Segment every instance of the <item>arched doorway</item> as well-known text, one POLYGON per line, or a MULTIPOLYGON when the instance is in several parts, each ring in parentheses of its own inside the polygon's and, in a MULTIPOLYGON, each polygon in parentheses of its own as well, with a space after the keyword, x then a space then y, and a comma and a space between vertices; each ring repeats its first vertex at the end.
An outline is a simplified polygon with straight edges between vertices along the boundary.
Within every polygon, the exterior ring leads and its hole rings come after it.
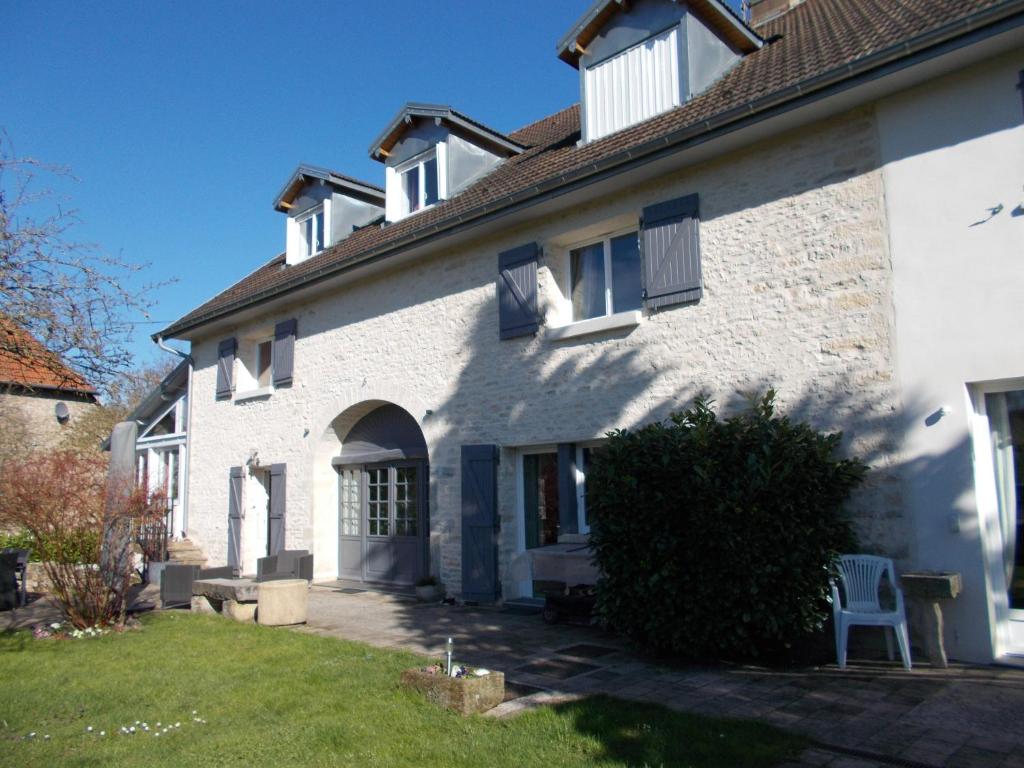
POLYGON ((354 424, 343 440, 340 455, 333 458, 332 463, 338 473, 338 533, 339 579, 411 585, 428 571, 428 452, 422 432, 412 415, 396 405, 384 404, 371 411, 354 424))

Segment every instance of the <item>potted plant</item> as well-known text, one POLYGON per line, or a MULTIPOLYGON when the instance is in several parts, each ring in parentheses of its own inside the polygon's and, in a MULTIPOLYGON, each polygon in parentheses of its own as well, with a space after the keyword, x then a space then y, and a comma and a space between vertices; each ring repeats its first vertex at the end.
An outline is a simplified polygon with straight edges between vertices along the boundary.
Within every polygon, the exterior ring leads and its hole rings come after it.
POLYGON ((444 598, 445 594, 443 586, 435 576, 431 575, 422 578, 416 583, 415 588, 417 599, 422 602, 439 602, 444 598))
POLYGON ((474 668, 454 663, 447 674, 444 661, 423 667, 404 670, 401 674, 401 683, 404 687, 421 692, 430 702, 463 715, 469 715, 484 712, 500 704, 504 698, 504 673, 480 668, 474 668))

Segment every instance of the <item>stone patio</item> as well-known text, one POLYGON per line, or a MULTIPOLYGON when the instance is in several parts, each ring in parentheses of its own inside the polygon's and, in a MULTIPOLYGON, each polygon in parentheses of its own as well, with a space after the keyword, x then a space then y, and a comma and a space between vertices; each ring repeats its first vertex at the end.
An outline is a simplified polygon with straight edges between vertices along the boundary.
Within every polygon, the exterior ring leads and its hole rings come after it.
POLYGON ((308 625, 300 630, 441 657, 447 637, 454 637, 457 660, 503 671, 510 685, 535 696, 503 704, 498 714, 530 705, 531 700, 550 701, 583 694, 601 693, 664 704, 683 711, 760 720, 807 735, 816 744, 802 755, 798 765, 838 768, 867 768, 871 766, 928 766, 934 768, 1024 768, 1024 669, 952 665, 944 671, 921 665, 908 674, 896 663, 852 661, 845 672, 831 666, 779 671, 747 666, 705 668, 663 666, 632 653, 621 640, 589 627, 544 624, 539 615, 527 615, 507 610, 420 604, 406 596, 340 588, 336 585, 315 585, 310 593, 308 625))

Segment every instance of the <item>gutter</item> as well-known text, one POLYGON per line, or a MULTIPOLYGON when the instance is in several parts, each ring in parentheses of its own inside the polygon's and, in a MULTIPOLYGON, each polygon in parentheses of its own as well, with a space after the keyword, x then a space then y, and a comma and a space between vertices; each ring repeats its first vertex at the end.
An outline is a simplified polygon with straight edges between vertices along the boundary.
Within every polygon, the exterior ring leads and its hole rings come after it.
POLYGON ((243 308, 260 303, 407 250, 495 220, 522 209, 568 193, 616 174, 711 140, 725 134, 817 101, 1015 27, 1024 23, 1024 18, 1013 19, 1024 10, 1024 0, 1006 0, 999 4, 831 70, 677 130, 507 196, 360 255, 303 275, 274 287, 208 312, 185 324, 173 324, 155 336, 176 336, 243 308), (957 43, 952 48, 928 51, 950 41, 957 43), (977 39, 968 37, 977 32, 977 39))

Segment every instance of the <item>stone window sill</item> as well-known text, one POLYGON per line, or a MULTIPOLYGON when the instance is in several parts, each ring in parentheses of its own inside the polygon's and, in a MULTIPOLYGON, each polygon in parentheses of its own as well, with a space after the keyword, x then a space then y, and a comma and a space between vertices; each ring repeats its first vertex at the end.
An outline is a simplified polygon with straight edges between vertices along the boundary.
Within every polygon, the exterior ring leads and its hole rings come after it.
POLYGON ((546 334, 548 338, 558 341, 618 329, 634 327, 640 324, 643 313, 639 310, 634 310, 578 321, 564 326, 546 327, 546 334))
POLYGON ((273 391, 273 387, 264 387, 257 389, 249 390, 234 394, 234 402, 241 402, 270 397, 273 391))

